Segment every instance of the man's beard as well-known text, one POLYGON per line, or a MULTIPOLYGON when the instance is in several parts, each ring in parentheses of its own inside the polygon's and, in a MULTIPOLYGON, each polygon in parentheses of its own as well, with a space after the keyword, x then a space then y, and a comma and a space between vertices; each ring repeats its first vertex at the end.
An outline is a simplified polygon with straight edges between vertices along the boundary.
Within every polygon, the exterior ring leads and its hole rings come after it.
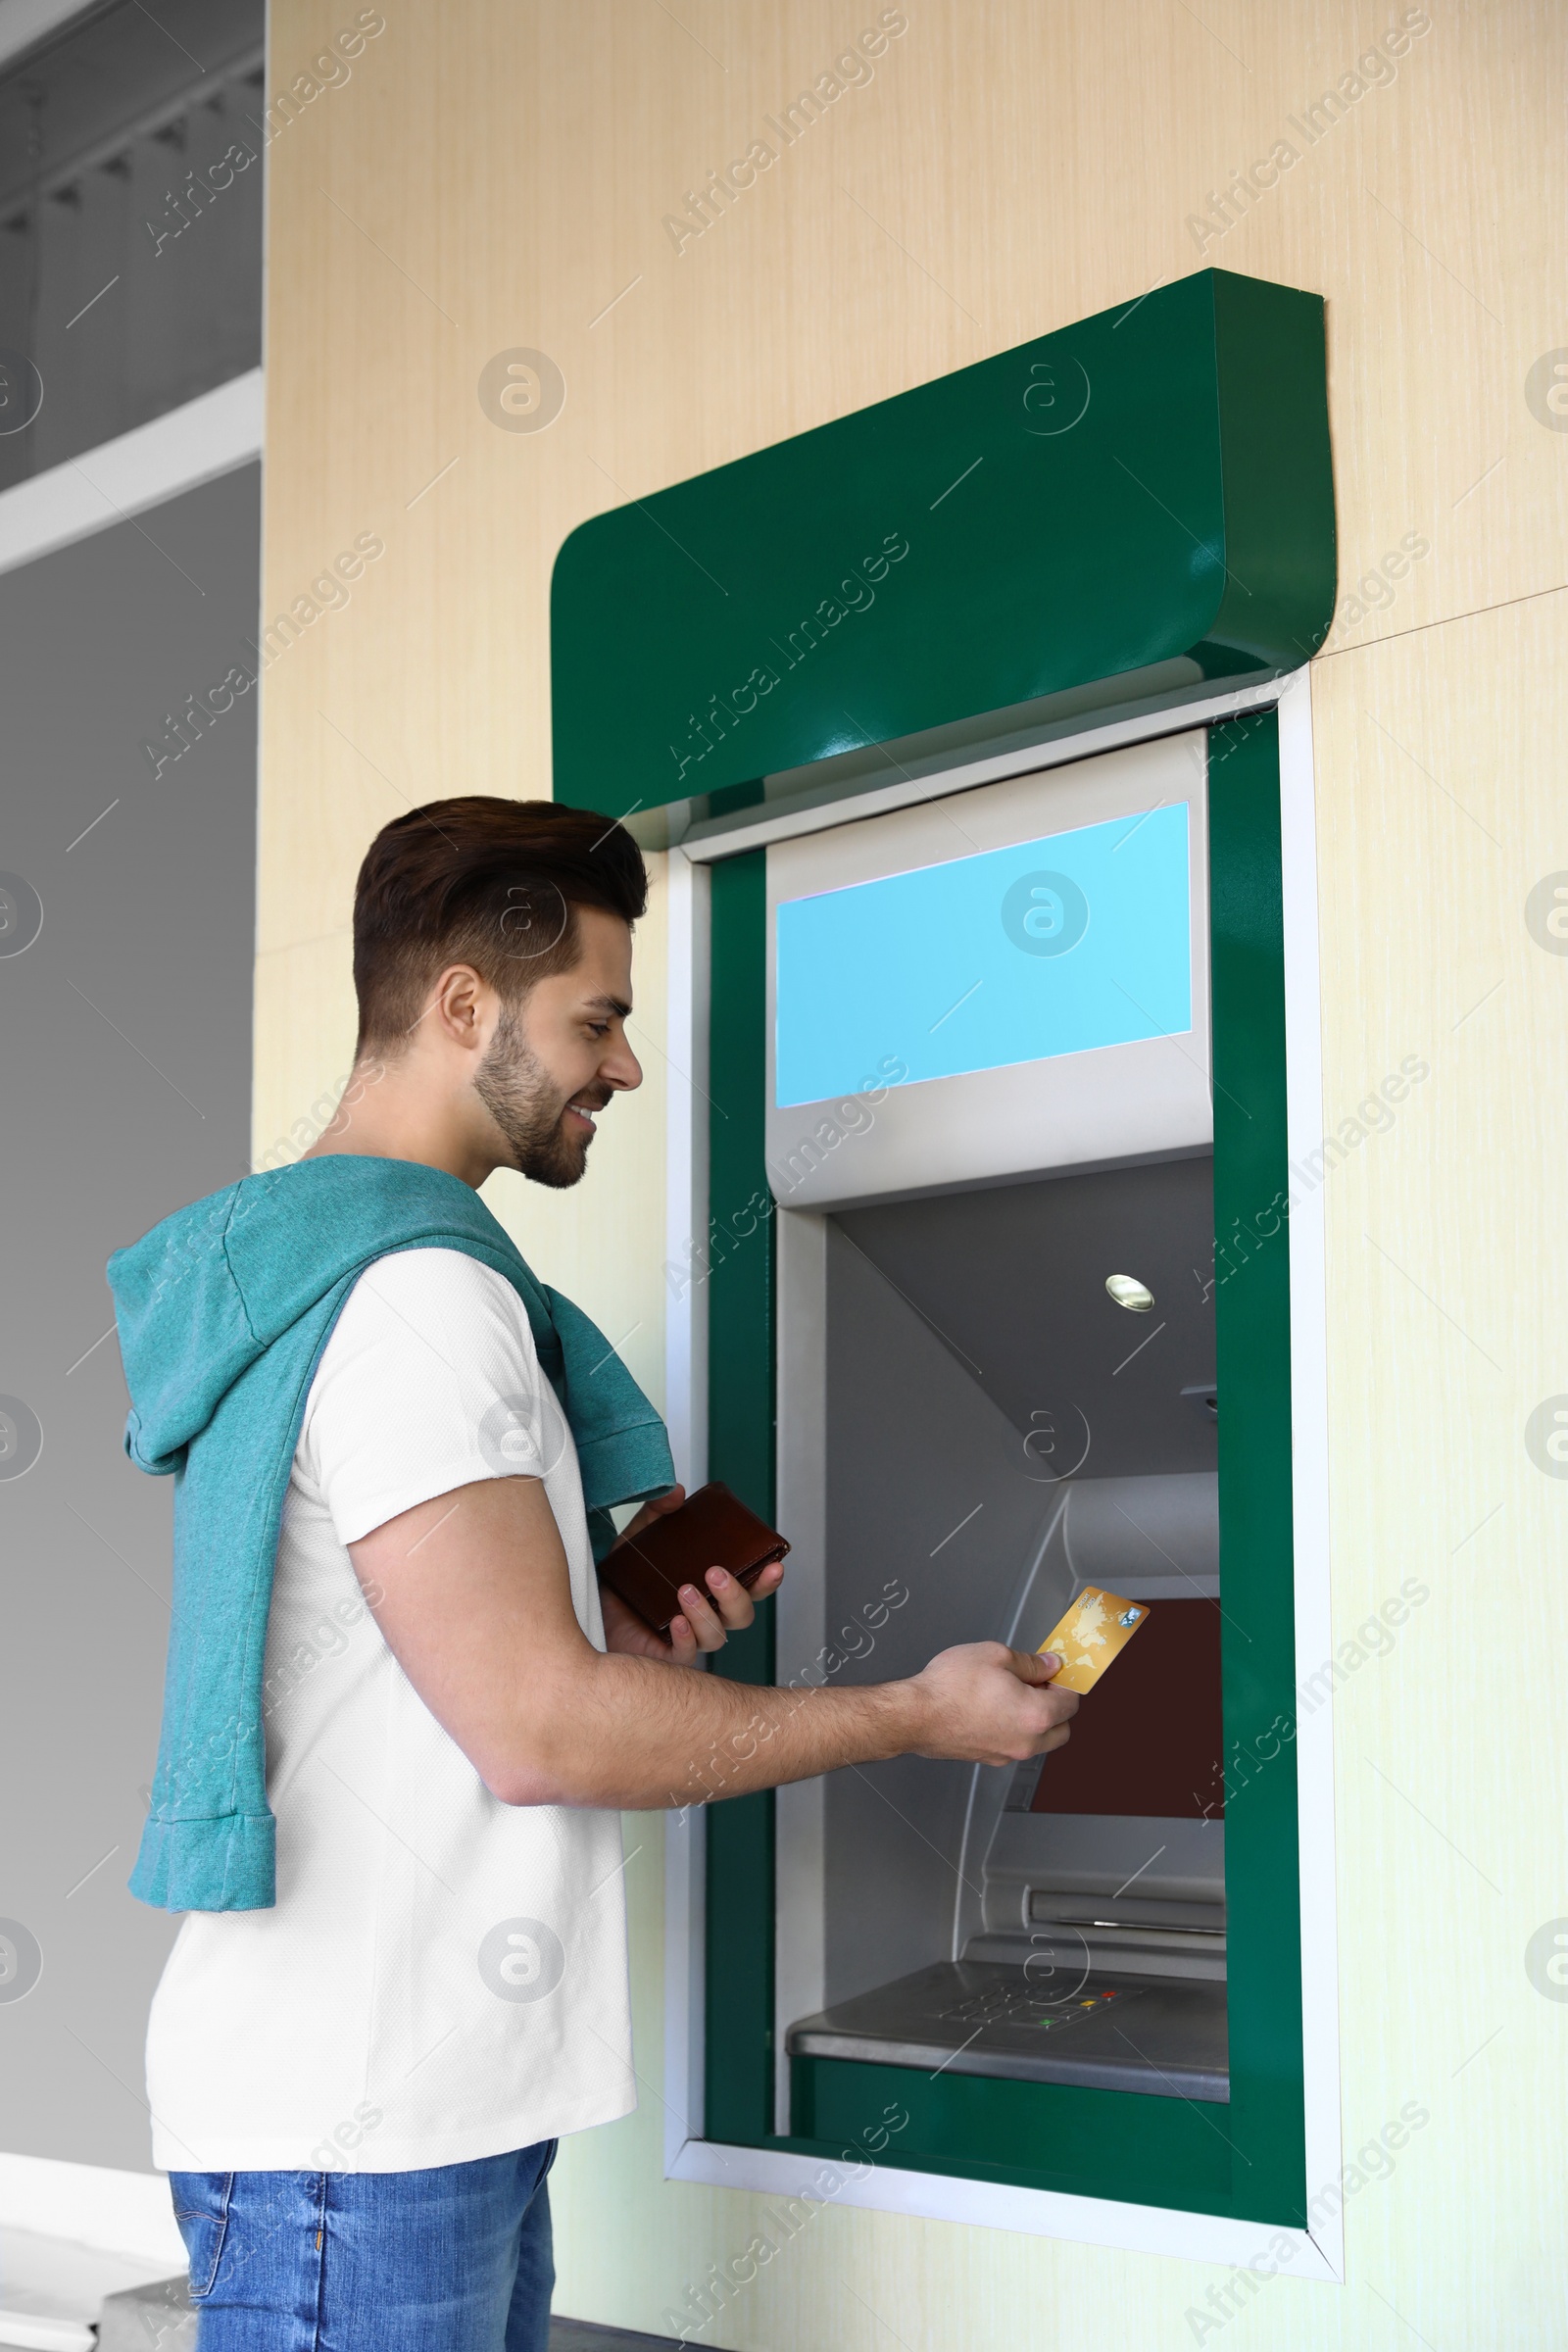
MULTIPOLYGON (((578 1183, 585 1172, 587 1147, 592 1137, 572 1138, 563 1126, 568 1099, 563 1100, 542 1064, 527 1046, 514 1013, 509 1007, 503 1011, 490 1047, 473 1078, 474 1087, 511 1150, 511 1162, 523 1176, 553 1189, 566 1189, 578 1183)), ((591 1089, 579 1090, 586 1099, 591 1089)))

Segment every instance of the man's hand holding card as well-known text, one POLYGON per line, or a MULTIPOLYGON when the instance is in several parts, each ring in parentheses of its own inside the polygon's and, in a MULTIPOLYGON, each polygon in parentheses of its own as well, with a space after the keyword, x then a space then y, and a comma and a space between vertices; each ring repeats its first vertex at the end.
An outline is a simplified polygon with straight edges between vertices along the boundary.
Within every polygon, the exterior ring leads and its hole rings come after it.
POLYGON ((1052 1679, 1053 1685, 1082 1693, 1092 1690, 1148 1616, 1149 1608, 1097 1588, 1087 1586, 1075 1598, 1054 1629, 1039 1646, 1039 1654, 1054 1652, 1063 1660, 1059 1670, 1052 1679))

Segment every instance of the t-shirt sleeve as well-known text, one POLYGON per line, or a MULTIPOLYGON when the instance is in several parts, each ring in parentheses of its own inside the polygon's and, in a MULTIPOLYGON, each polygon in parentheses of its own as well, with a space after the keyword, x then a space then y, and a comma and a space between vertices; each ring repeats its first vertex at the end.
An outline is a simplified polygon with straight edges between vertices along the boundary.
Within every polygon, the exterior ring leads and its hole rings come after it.
POLYGON ((572 1443, 554 1392, 540 1368, 524 1304, 506 1278, 461 1251, 433 1249, 404 1251, 377 1260, 356 1281, 318 1366, 301 1430, 299 1464, 319 1489, 340 1543, 351 1544, 416 1504, 478 1481, 507 1476, 549 1477, 572 1443))

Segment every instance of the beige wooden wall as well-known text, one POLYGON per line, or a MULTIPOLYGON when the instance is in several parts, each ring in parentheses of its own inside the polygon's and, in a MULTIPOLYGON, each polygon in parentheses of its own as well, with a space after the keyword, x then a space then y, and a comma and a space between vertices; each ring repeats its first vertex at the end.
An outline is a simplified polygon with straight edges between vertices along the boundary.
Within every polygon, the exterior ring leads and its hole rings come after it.
MULTIPOLYGON (((1328 1178, 1335 1630, 1345 1640, 1411 1574, 1431 1587, 1390 1654, 1353 1664, 1337 1714, 1345 2128, 1353 2151, 1413 2098, 1432 2121, 1348 2202, 1348 2286, 1269 2285, 1222 2329, 1238 2347, 1560 2347, 1568 2337, 1562 2197, 1568 2004, 1525 1969, 1531 1936, 1568 1912, 1561 1671, 1568 1625, 1568 1483, 1538 1470, 1523 1442, 1527 1415, 1567 1387, 1568 958, 1526 926, 1527 894, 1568 863, 1568 600, 1563 596, 1568 420, 1526 394, 1529 370, 1567 341, 1562 98, 1568 19, 1544 0, 1440 0, 1429 11, 1329 0, 909 0, 906 29, 719 222, 678 250, 662 220, 879 17, 846 0, 395 0, 348 69, 312 63, 359 19, 349 0, 273 0, 269 93, 300 96, 270 147, 266 610, 305 623, 266 671, 256 1152, 292 1152, 323 1118, 353 1036, 346 930, 355 864, 371 831, 411 802, 463 790, 549 793, 548 582, 558 545, 582 517, 1102 309, 1210 261, 1326 295, 1342 560, 1342 612, 1315 671, 1329 1123, 1413 1054, 1432 1073, 1328 1178), (547 352, 564 376, 565 408, 545 431, 499 430, 475 389, 491 356, 521 345, 547 352), (1223 234, 1192 219, 1280 139, 1299 155, 1223 234), (362 532, 383 543, 337 610, 295 604, 362 532), (1292 122, 1326 88, 1343 93, 1343 117, 1310 144, 1292 122), (1373 46, 1399 25, 1412 37, 1393 72, 1373 46)), ((825 2352, 1182 2346, 1214 2338, 1206 2267, 828 2208, 701 2340, 825 2352)), ((753 2233, 755 2199, 661 2180, 661 1822, 628 1824, 643 2104, 635 2119, 567 2146, 555 2177, 564 2311, 650 2329, 753 2233)), ((646 1094, 614 1109, 581 1192, 501 1203, 534 1258, 601 1319, 657 1395, 662 1369, 662 1060, 651 1043, 646 1094)), ((661 1034, 662 932, 657 906, 639 956, 644 1039, 661 1034)))

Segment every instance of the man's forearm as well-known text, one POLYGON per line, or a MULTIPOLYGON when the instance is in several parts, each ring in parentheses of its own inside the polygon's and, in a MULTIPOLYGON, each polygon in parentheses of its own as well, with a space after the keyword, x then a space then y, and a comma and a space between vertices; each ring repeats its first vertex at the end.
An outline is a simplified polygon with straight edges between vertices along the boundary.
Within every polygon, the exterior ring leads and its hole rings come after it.
POLYGON ((596 1652, 553 1678, 548 1693, 530 1690, 527 1724, 518 1721, 518 1758, 495 1792, 516 1804, 566 1804, 638 1810, 681 1806, 810 1777, 847 1764, 882 1760, 919 1744, 921 1694, 907 1681, 838 1690, 749 1686, 646 1659, 596 1652))
POLYGON ((991 1642, 964 1643, 938 1655, 912 1679, 851 1689, 775 1689, 739 1684, 657 1657, 593 1647, 576 1616, 558 1530, 539 1481, 496 1478, 420 1504, 350 1546, 354 1565, 391 1648, 416 1691, 498 1797, 509 1803, 636 1809, 672 1807, 805 1779, 842 1767, 911 1753, 998 1765, 1042 1753, 1065 1740, 1075 1695, 1047 1688, 1058 1663, 991 1642))

